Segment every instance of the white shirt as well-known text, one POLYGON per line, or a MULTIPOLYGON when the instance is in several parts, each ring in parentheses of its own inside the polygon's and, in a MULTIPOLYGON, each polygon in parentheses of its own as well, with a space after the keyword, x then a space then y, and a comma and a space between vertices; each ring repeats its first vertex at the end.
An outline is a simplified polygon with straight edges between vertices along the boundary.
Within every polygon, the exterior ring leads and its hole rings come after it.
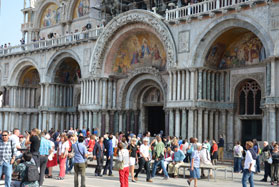
POLYGON ((212 165, 211 162, 210 154, 208 150, 204 148, 200 151, 201 164, 210 165, 212 165))
POLYGON ((234 152, 234 157, 236 157, 241 158, 242 156, 243 147, 241 145, 238 145, 234 146, 234 150, 233 148, 234 152))
POLYGON ((141 152, 143 156, 149 158, 150 154, 149 156, 149 146, 147 145, 142 144, 140 147, 140 154, 141 152))
POLYGON ((123 150, 119 150, 119 159, 118 157, 119 161, 123 161, 124 165, 124 167, 129 167, 129 153, 127 149, 121 149, 123 150))
MULTIPOLYGON (((16 147, 19 147, 17 146, 21 147, 20 146, 19 137, 17 135, 13 134, 8 138, 12 140, 11 141, 15 143, 16 147)), ((17 151, 16 154, 16 156, 19 156, 21 154, 20 151, 17 151)))
POLYGON ((67 141, 62 144, 62 142, 59 143, 59 155, 61 155, 63 153, 64 154, 66 150, 67 147, 69 150, 69 142, 67 141))
POLYGON ((252 156, 250 152, 251 151, 246 151, 246 153, 244 165, 244 169, 249 169, 250 167, 251 162, 252 164, 251 171, 254 172, 255 172, 255 166, 256 160, 253 160, 252 156))

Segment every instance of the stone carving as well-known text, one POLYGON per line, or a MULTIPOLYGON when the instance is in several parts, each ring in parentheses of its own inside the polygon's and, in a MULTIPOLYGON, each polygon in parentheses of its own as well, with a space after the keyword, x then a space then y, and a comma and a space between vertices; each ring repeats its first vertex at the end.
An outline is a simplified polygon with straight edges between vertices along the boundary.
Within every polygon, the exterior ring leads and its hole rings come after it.
POLYGON ((273 4, 273 8, 271 5, 270 10, 270 26, 271 30, 278 30, 279 28, 279 6, 274 6, 273 4))
POLYGON ((122 27, 128 24, 137 23, 143 23, 149 26, 155 30, 163 43, 166 52, 167 58, 167 67, 176 66, 176 48, 174 43, 173 38, 167 26, 160 20, 149 12, 142 10, 132 10, 134 11, 129 11, 122 14, 113 19, 106 27, 103 32, 98 39, 96 43, 92 57, 91 66, 91 71, 93 75, 98 75, 100 72, 101 67, 102 69, 102 64, 104 60, 104 55, 111 38, 114 34, 118 30, 122 27))
POLYGON ((256 80, 260 86, 261 88, 262 97, 264 97, 265 91, 265 78, 264 73, 253 73, 251 74, 235 74, 231 75, 231 85, 232 83, 231 92, 232 98, 236 97, 235 96, 235 90, 239 83, 244 80, 251 79, 256 80))
MULTIPOLYGON (((147 67, 143 67, 135 70, 128 74, 128 78, 123 82, 121 89, 119 93, 119 100, 118 100, 120 104, 120 108, 124 107, 123 98, 126 98, 127 92, 127 90, 133 79, 139 75, 144 74, 150 74, 154 76, 162 86, 164 90, 165 93, 167 93, 167 84, 156 68, 147 67)), ((165 97, 167 98, 166 94, 165 97)))
POLYGON ((178 51, 179 53, 188 52, 190 51, 190 31, 183 31, 179 33, 178 36, 178 51))

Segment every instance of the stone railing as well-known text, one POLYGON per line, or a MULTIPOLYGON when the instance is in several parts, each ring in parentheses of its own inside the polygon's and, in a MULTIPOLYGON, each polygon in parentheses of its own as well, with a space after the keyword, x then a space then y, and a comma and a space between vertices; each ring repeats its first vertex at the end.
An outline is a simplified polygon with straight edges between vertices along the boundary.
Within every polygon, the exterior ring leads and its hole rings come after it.
POLYGON ((202 15, 208 15, 211 13, 216 13, 221 12, 224 10, 232 10, 240 7, 246 7, 251 5, 255 3, 265 2, 265 0, 205 0, 205 1, 198 3, 194 4, 190 4, 184 7, 174 9, 170 10, 166 10, 166 20, 169 21, 173 21, 178 20, 185 19, 189 17, 194 17, 202 15))
POLYGON ((63 36, 57 38, 42 40, 34 42, 29 43, 27 44, 14 46, 6 48, 1 48, 0 51, 0 57, 2 56, 14 54, 19 53, 28 52, 40 49, 49 48, 57 46, 66 45, 71 43, 75 43, 79 41, 91 39, 97 39, 97 38, 101 33, 103 31, 103 27, 95 29, 92 29, 84 32, 71 34, 63 36))
POLYGON ((21 30, 27 30, 31 28, 33 28, 33 24, 31 23, 23 23, 25 24, 21 24, 21 30))

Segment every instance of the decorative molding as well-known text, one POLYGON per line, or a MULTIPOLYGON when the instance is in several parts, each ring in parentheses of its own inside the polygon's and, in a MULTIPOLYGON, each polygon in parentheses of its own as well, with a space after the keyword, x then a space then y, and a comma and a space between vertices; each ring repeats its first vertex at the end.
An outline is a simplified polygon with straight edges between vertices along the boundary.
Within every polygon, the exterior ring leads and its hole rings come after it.
POLYGON ((143 10, 133 10, 121 14, 110 21, 98 39, 94 48, 94 51, 92 55, 90 69, 91 73, 96 76, 100 74, 105 54, 108 44, 111 40, 111 39, 118 30, 125 26, 129 24, 138 23, 142 23, 154 29, 154 30, 158 35, 164 46, 167 56, 167 67, 175 66, 177 64, 176 51, 176 47, 172 36, 168 28, 164 22, 159 19, 156 15, 151 12, 143 10))

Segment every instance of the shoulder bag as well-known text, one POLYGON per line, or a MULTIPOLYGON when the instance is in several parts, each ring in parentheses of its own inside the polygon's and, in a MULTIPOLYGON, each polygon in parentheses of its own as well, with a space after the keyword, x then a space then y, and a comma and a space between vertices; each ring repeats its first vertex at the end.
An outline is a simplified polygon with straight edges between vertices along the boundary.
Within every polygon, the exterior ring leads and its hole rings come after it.
MULTIPOLYGON (((117 171, 125 169, 124 168, 124 160, 121 161, 117 160, 115 164, 113 169, 117 171)), ((121 151, 121 152, 123 156, 123 151, 121 151)))

